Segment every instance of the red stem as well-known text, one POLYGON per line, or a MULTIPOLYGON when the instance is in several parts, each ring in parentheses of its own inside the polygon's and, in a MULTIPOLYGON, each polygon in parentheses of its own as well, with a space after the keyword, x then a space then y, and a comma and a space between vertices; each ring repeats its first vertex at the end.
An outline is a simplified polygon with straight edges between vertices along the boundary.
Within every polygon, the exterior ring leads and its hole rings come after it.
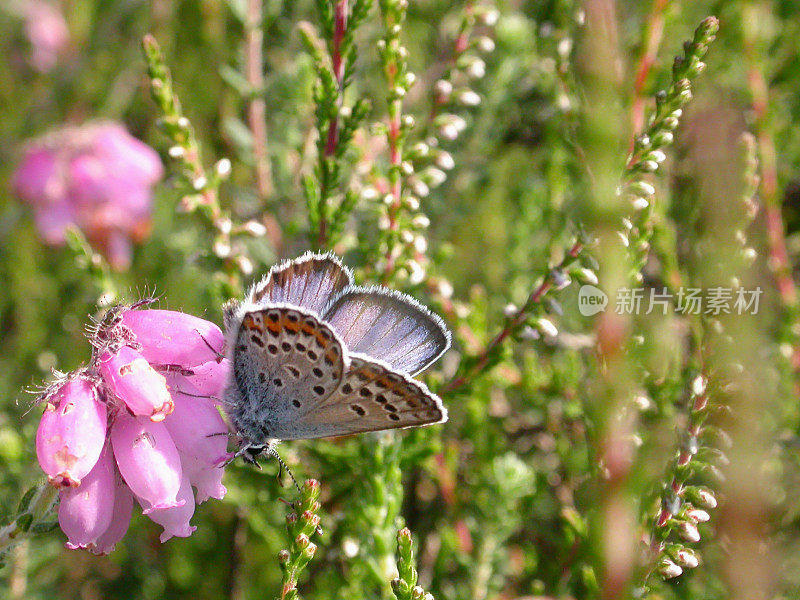
MULTIPOLYGON (((440 393, 451 392, 461 387, 470 381, 475 375, 483 370, 488 362, 494 349, 501 344, 524 323, 532 306, 540 301, 553 285, 552 279, 546 278, 531 294, 526 302, 506 323, 504 327, 484 349, 480 354, 478 360, 469 372, 463 375, 456 377, 439 389, 440 393)), ((576 242, 568 252, 568 257, 575 258, 579 254, 583 247, 580 242, 576 242)))
POLYGON ((338 114, 342 105, 342 91, 344 75, 344 64, 343 57, 341 53, 341 47, 347 27, 348 0, 341 0, 336 4, 335 11, 335 25, 333 43, 332 58, 331 56, 334 76, 338 84, 339 92, 337 103, 337 113, 329 127, 325 153, 326 156, 331 156, 335 151, 338 139, 338 114))

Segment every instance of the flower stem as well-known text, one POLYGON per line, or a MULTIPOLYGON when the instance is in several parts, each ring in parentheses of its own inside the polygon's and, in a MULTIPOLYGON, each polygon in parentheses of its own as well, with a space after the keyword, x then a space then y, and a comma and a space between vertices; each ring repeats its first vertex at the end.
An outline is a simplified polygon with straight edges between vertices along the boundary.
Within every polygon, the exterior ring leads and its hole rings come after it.
POLYGON ((262 47, 263 43, 263 32, 262 25, 263 4, 262 0, 248 0, 245 39, 245 68, 247 80, 251 90, 251 96, 248 106, 248 120, 252 136, 253 150, 257 189, 262 199, 268 198, 273 192, 272 171, 268 151, 268 135, 266 121, 266 105, 263 88, 264 84, 262 47))

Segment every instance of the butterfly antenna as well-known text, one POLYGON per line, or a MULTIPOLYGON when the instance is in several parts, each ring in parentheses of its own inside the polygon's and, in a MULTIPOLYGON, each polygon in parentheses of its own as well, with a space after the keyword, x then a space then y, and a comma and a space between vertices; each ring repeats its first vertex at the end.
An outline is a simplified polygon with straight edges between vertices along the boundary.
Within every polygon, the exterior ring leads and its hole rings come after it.
POLYGON ((286 464, 273 446, 269 446, 266 451, 269 455, 273 457, 278 461, 280 468, 284 470, 288 473, 292 480, 298 492, 302 495, 302 490, 293 474, 287 464, 286 464))

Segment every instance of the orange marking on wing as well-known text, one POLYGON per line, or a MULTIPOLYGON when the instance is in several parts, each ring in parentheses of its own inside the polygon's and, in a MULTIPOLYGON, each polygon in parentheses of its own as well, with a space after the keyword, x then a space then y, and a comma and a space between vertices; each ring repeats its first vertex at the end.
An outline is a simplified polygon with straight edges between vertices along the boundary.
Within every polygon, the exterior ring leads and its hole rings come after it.
POLYGON ((249 330, 253 330, 263 332, 263 325, 256 322, 252 315, 248 315, 243 319, 242 326, 249 330))

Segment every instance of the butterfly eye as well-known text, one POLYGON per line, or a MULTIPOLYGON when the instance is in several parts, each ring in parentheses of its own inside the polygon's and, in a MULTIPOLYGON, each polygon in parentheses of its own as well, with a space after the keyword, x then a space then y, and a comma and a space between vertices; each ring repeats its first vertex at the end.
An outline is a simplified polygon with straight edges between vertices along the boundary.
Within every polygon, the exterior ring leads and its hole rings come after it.
POLYGON ((254 446, 249 446, 245 451, 249 456, 254 457, 258 456, 263 453, 266 448, 266 445, 256 445, 254 446))

